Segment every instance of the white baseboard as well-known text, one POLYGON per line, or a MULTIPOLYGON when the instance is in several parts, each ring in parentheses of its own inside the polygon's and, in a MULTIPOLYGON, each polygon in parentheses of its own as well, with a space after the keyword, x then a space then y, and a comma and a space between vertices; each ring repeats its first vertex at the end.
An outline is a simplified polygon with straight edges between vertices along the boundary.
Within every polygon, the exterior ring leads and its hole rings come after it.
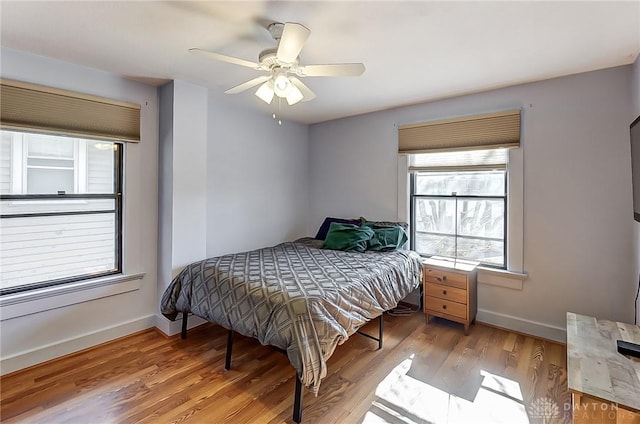
POLYGON ((28 350, 6 357, 0 359, 0 375, 6 374, 62 356, 75 352, 131 334, 154 326, 156 321, 156 315, 150 315, 122 323, 78 336, 28 350))
MULTIPOLYGON (((168 336, 172 336, 181 333, 181 327, 182 323, 181 314, 180 314, 176 321, 171 321, 162 315, 156 315, 155 323, 155 327, 168 336)), ((187 328, 190 329, 206 323, 207 321, 196 316, 189 315, 187 328)))
POLYGON ((527 334, 551 340, 557 341, 561 343, 566 343, 566 328, 560 327, 499 313, 485 310, 479 309, 477 313, 476 320, 485 323, 527 334))
MULTIPOLYGON (((129 321, 110 327, 22 352, 0 359, 0 376, 12 372, 103 343, 155 326, 166 335, 171 336, 181 332, 181 320, 171 321, 160 315, 149 315, 135 320, 129 321)), ((485 310, 479 309, 477 315, 477 321, 560 342, 566 343, 566 329, 564 328, 485 310)), ((188 325, 189 329, 208 322, 196 316, 190 316, 188 325)))
MULTIPOLYGON (((526 334, 560 342, 566 344, 566 328, 538 322, 496 312, 480 309, 478 309, 476 319, 477 321, 526 334)), ((402 301, 418 306, 420 301, 419 290, 415 290, 402 301)))

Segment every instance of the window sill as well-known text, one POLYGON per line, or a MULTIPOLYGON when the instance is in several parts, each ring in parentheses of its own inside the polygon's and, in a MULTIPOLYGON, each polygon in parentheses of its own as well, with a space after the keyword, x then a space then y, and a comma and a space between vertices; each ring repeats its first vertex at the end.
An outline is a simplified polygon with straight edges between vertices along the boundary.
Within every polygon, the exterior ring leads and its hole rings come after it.
POLYGON ((503 287, 521 291, 523 286, 523 281, 527 278, 527 274, 513 271, 482 267, 478 267, 478 274, 477 279, 478 283, 503 287))
POLYGON ((58 308, 127 292, 138 290, 140 286, 140 280, 145 277, 143 272, 138 274, 118 275, 83 281, 19 293, 10 294, 0 297, 0 307, 2 311, 0 321, 3 321, 52 309, 58 308))

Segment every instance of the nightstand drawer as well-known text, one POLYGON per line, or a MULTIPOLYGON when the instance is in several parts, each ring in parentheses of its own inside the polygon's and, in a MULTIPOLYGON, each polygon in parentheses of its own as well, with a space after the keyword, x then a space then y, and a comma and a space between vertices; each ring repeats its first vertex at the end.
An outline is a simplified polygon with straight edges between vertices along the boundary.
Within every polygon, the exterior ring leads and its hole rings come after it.
POLYGON ((425 281, 454 287, 462 289, 467 289, 467 276, 464 274, 460 274, 458 273, 445 271, 428 267, 425 267, 424 271, 425 273, 425 281))
POLYGON ((428 313, 433 313, 434 315, 441 314, 451 315, 452 316, 463 319, 467 319, 467 305, 442 299, 427 296, 426 301, 425 308, 428 313))
POLYGON ((461 303, 467 305, 467 291, 462 289, 452 287, 444 285, 427 282, 425 285, 425 292, 427 296, 429 296, 461 303))
POLYGON ((433 313, 434 315, 443 314, 451 315, 452 316, 463 319, 467 319, 467 305, 460 303, 442 299, 438 299, 437 297, 433 297, 427 296, 427 303, 424 308, 430 313, 433 313))

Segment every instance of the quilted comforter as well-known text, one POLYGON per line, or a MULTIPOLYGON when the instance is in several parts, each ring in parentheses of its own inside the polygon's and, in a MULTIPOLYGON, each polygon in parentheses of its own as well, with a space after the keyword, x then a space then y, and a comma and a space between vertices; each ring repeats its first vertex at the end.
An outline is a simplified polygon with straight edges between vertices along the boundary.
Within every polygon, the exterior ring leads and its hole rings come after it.
POLYGON ((321 381, 326 374, 326 362, 337 346, 345 341, 365 323, 394 307, 419 284, 421 269, 419 257, 415 252, 404 250, 360 253, 321 249, 322 241, 305 238, 292 242, 286 242, 272 247, 211 258, 188 265, 174 279, 163 295, 161 306, 162 314, 174 321, 180 312, 190 312, 206 320, 286 351, 290 362, 297 371, 302 383, 316 394, 321 381))

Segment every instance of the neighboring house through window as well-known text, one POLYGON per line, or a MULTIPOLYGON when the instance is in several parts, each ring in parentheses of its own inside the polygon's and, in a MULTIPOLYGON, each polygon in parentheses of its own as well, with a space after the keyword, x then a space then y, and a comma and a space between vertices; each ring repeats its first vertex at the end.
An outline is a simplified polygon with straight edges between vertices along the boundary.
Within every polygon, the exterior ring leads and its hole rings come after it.
POLYGON ((70 281, 120 272, 122 247, 120 242, 122 229, 121 202, 122 146, 114 142, 1 130, 2 153, 10 159, 0 161, 1 217, 0 259, 2 266, 0 285, 3 293, 44 286, 63 281, 70 281))
MULTIPOLYGON (((12 135, 20 145, 12 146, 25 152, 25 166, 14 166, 15 170, 26 172, 26 178, 22 181, 27 193, 33 194, 63 191, 67 193, 77 193, 79 188, 76 162, 78 157, 78 142, 60 137, 45 136, 37 134, 26 134, 14 133, 12 135), (25 141, 20 143, 20 138, 25 141)), ((17 183, 21 180, 16 177, 17 183)))

